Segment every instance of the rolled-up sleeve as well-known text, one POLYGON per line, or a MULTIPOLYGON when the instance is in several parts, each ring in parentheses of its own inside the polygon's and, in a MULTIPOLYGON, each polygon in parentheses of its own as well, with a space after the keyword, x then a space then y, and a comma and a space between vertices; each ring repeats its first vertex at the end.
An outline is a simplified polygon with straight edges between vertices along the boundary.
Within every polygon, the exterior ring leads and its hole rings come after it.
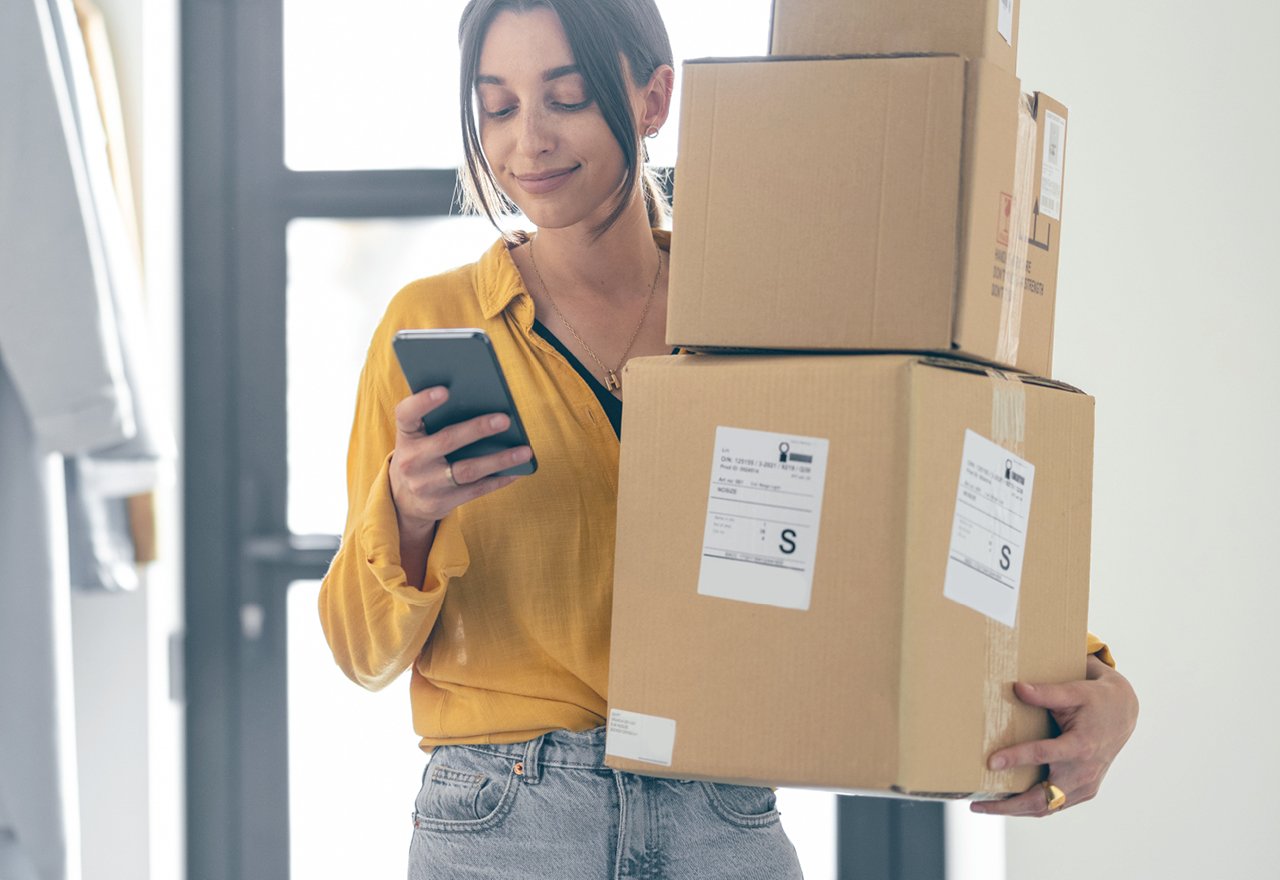
POLYGON ((335 660, 349 678, 367 689, 378 690, 392 682, 413 663, 430 636, 450 581, 466 573, 470 562, 465 539, 455 513, 438 522, 422 588, 408 584, 402 565, 398 521, 391 489, 389 468, 395 440, 394 396, 409 389, 395 387, 399 375, 393 359, 381 353, 378 334, 361 378, 348 458, 349 511, 342 544, 322 584, 319 603, 321 621, 335 660))
POLYGON ((1092 633, 1087 633, 1087 641, 1086 654, 1095 655, 1106 664, 1113 668, 1117 667, 1115 661, 1106 643, 1092 633))

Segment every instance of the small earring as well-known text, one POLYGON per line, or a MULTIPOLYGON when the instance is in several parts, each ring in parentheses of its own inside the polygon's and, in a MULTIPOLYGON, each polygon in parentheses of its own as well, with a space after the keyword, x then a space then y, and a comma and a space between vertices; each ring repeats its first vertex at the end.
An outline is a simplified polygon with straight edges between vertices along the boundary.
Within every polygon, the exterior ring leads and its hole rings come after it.
POLYGON ((652 125, 645 131, 645 137, 652 139, 657 136, 660 130, 656 125, 652 125))

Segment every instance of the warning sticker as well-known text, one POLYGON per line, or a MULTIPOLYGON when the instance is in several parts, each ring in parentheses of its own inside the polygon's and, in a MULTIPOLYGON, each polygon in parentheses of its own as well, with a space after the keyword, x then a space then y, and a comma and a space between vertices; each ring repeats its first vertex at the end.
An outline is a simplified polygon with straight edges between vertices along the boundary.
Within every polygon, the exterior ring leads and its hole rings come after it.
POLYGON ((823 439, 721 426, 717 428, 698 588, 698 594, 805 611, 809 607, 821 514, 829 441, 823 439))
POLYGON ((1035 469, 1033 465, 971 430, 966 430, 944 589, 944 596, 1011 627, 1015 622, 1035 469))
POLYGON ((676 722, 672 719, 615 709, 611 709, 606 737, 606 754, 663 766, 671 767, 675 738, 676 722))
POLYGON ((999 246, 1007 248, 1010 241, 1011 225, 1012 221, 1011 216, 1013 204, 1013 196, 1002 191, 999 195, 998 206, 997 231, 996 241, 999 246))
POLYGON ((1046 109, 1042 164, 1042 177, 1040 199, 1040 212, 1056 220, 1060 220, 1064 162, 1066 120, 1051 111, 1046 109))
POLYGON ((1014 0, 999 0, 997 23, 997 29, 999 33, 1009 45, 1012 45, 1013 17, 1013 10, 1014 0))

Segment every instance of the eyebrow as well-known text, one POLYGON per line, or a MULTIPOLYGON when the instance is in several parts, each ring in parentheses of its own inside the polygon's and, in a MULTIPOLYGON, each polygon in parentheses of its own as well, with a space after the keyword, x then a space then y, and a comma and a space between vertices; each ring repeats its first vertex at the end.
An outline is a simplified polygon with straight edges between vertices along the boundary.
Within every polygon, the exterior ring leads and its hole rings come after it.
MULTIPOLYGON (((570 75, 581 73, 575 64, 570 64, 551 69, 545 72, 542 77, 543 82, 549 82, 570 75)), ((502 78, 483 74, 476 77, 477 84, 488 84, 502 86, 506 84, 502 78)))

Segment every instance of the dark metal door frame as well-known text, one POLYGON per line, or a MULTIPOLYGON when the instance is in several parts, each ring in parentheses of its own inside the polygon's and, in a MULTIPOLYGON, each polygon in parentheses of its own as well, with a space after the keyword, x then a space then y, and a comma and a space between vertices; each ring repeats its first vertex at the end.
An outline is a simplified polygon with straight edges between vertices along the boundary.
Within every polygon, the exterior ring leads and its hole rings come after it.
MULTIPOLYGON (((294 172, 283 165, 283 0, 181 0, 183 264, 184 438, 188 877, 192 880, 289 880, 285 592, 291 581, 321 577, 338 543, 333 536, 292 536, 287 527, 285 310, 286 224, 293 217, 384 217, 437 216, 451 213, 456 177, 454 170, 294 172)), ((941 853, 942 815, 938 804, 919 809, 871 799, 841 799, 840 880, 942 880, 940 860, 906 858, 913 853, 941 853), (883 823, 882 836, 854 833, 883 823), (873 838, 884 842, 883 853, 865 844, 873 838)))

